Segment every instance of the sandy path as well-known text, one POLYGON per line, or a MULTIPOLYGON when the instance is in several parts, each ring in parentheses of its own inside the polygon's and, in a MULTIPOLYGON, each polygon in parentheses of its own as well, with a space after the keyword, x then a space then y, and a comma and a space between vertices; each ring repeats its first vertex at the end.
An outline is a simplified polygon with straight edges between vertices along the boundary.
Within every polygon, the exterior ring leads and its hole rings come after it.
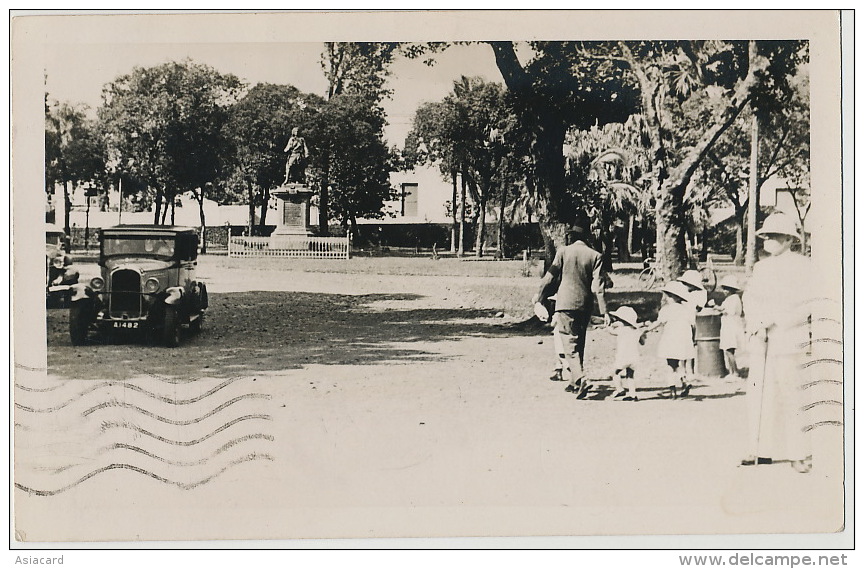
MULTIPOLYGON (((62 314, 49 314, 49 377, 23 372, 16 377, 16 482, 33 491, 15 490, 16 528, 25 540, 99 540, 474 535, 571 535, 828 531, 838 529, 836 479, 817 473, 802 477, 783 464, 755 469, 736 468, 745 431, 743 401, 735 385, 714 381, 698 386, 690 400, 668 401, 645 389, 642 402, 580 401, 564 393, 562 384, 547 381, 550 345, 546 332, 518 331, 475 294, 487 286, 505 286, 501 279, 326 274, 273 271, 211 271, 201 267, 216 301, 205 332, 175 350, 135 344, 95 345, 73 350, 64 334, 62 314)), ((613 343, 605 330, 595 330, 588 347, 589 367, 608 370, 613 343)), ((518 282, 516 295, 533 292, 534 281, 518 282)), ((652 354, 654 337, 644 353, 652 354)))

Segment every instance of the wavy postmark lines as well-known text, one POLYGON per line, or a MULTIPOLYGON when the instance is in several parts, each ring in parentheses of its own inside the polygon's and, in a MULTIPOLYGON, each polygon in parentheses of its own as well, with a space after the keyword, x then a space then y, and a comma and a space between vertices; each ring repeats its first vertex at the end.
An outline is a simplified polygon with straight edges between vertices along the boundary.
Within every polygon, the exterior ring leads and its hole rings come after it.
POLYGON ((840 315, 841 304, 828 298, 815 298, 810 304, 811 312, 808 331, 809 340, 800 346, 803 353, 802 411, 804 415, 803 431, 821 431, 831 427, 843 428, 844 422, 844 365, 843 322, 840 315))
POLYGON ((207 484, 239 465, 255 461, 272 461, 272 419, 269 411, 271 396, 256 390, 251 378, 201 379, 180 382, 154 377, 139 377, 126 381, 58 381, 54 384, 15 383, 15 487, 35 496, 53 496, 94 480, 111 471, 131 472, 182 490, 191 490, 207 484))

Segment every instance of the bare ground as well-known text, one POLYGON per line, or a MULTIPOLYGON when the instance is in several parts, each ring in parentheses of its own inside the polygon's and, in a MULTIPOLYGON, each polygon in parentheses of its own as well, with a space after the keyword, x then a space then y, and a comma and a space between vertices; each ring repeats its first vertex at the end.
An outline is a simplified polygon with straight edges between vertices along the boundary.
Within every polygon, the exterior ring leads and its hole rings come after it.
MULTIPOLYGON (((831 531, 839 528, 835 477, 797 474, 786 463, 750 469, 736 467, 744 441, 743 386, 712 377, 701 380, 689 399, 672 401, 658 396, 664 382, 653 359, 656 336, 645 346, 638 403, 607 400, 614 339, 601 327, 590 331, 586 365, 599 386, 591 400, 580 402, 546 379, 552 363, 550 330, 526 319, 538 279, 521 277, 522 267, 458 263, 433 268, 399 261, 376 271, 374 264, 326 265, 323 272, 277 260, 255 261, 202 256, 199 269, 212 295, 205 328, 172 351, 131 338, 107 345, 96 335, 90 345, 76 349, 69 344, 65 310, 48 310, 48 376, 19 372, 15 386, 16 528, 22 540, 99 540, 474 535, 574 535, 831 531)), ((649 314, 654 298, 630 290, 612 302, 639 303, 642 314, 649 314)))

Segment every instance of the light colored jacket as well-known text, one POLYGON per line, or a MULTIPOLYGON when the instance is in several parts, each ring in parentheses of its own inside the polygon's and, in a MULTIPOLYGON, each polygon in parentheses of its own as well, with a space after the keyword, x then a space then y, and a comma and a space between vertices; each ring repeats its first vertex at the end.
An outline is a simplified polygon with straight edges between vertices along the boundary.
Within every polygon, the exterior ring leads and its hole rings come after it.
POLYGON ((744 312, 747 332, 751 334, 762 328, 767 329, 772 353, 779 354, 801 353, 809 339, 809 327, 810 303, 812 296, 810 280, 813 276, 810 259, 794 252, 788 251, 778 256, 767 258, 755 264, 752 276, 743 295, 744 312))
POLYGON ((554 287, 557 283, 557 297, 555 311, 589 310, 593 308, 595 294, 604 292, 604 284, 601 254, 580 240, 558 250, 555 257, 542 282, 540 296, 544 299, 555 292, 554 287))

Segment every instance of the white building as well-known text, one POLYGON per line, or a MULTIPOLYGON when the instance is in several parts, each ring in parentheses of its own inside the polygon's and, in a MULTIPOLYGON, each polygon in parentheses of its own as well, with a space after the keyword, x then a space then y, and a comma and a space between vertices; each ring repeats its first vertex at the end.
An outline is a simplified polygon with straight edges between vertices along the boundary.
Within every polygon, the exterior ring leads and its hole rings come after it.
MULTIPOLYGON (((397 199, 385 203, 384 211, 387 215, 381 219, 358 219, 358 223, 391 224, 440 223, 444 224, 452 222, 445 203, 452 200, 452 183, 444 179, 436 166, 421 166, 411 170, 391 173, 390 180, 398 195, 397 199)), ((70 213, 70 226, 102 228, 120 224, 153 224, 153 211, 140 212, 118 211, 117 206, 120 201, 119 191, 115 189, 109 192, 110 211, 99 211, 99 197, 86 198, 84 188, 76 188, 71 195, 72 209, 70 213), (89 221, 86 205, 90 199, 89 221)), ((216 202, 205 199, 203 204, 207 226, 221 226, 227 223, 233 226, 244 226, 248 224, 248 205, 220 205, 216 202)), ((176 226, 200 226, 199 203, 187 193, 178 196, 174 214, 176 226)), ((62 188, 58 187, 54 195, 49 197, 48 208, 55 210, 55 222, 62 226, 64 204, 62 188)), ((310 217, 313 225, 317 224, 318 214, 317 207, 311 206, 310 217)), ((272 224, 270 214, 276 215, 274 198, 268 220, 272 224)))

